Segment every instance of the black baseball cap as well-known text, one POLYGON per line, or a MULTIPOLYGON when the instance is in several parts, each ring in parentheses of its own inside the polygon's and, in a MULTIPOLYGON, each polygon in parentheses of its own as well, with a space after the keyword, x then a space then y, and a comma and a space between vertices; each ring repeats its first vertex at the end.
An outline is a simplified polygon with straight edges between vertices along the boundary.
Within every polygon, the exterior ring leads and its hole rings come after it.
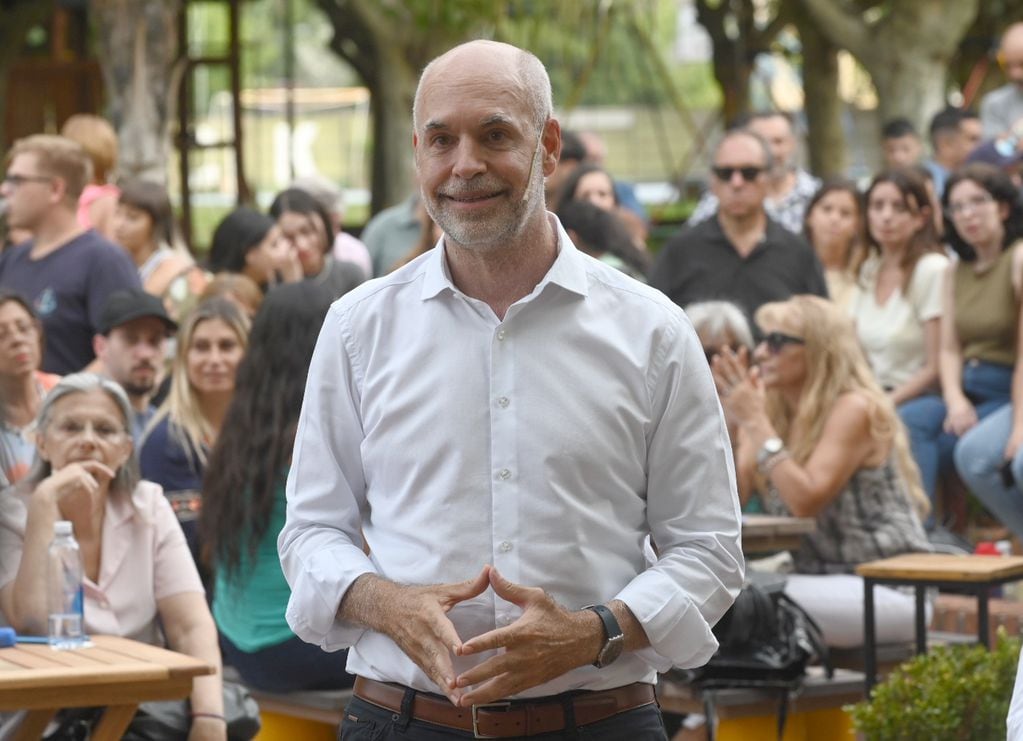
POLYGON ((179 325, 168 316, 161 299, 140 289, 126 289, 117 291, 109 296, 101 312, 98 330, 99 334, 106 335, 114 328, 136 319, 144 317, 153 317, 162 321, 169 333, 174 333, 179 325))

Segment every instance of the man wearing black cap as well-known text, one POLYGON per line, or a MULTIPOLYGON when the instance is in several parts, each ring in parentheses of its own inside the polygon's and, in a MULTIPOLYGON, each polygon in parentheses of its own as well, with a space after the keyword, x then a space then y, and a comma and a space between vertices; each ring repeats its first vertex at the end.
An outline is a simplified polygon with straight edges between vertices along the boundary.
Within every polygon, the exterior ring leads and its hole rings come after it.
POLYGON ((160 371, 164 360, 166 339, 177 330, 177 324, 168 316, 160 299, 140 289, 118 291, 110 295, 102 309, 98 334, 93 337, 94 351, 101 365, 98 371, 120 384, 127 393, 135 412, 133 423, 133 437, 137 445, 140 441, 142 432, 155 410, 149 403, 161 375, 160 371))

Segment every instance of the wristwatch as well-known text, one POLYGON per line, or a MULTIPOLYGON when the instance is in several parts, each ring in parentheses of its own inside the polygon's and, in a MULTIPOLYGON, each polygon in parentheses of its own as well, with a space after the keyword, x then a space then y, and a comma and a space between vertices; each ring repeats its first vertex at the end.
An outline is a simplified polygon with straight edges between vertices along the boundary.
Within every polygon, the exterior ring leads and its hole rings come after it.
POLYGON ((594 611, 602 621, 605 634, 605 641, 593 665, 598 668, 606 667, 612 663, 621 655, 624 644, 624 635, 612 611, 604 605, 589 605, 582 609, 594 611))
POLYGON ((762 468, 770 459, 779 453, 784 449, 784 442, 778 437, 771 437, 766 440, 757 455, 756 463, 758 468, 762 468))

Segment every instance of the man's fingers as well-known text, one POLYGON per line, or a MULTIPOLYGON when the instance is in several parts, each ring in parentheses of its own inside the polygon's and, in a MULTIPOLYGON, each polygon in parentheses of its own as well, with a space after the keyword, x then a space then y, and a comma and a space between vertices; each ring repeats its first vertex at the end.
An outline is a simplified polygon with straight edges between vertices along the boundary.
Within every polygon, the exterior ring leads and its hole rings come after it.
POLYGON ((459 704, 463 707, 469 707, 494 702, 515 694, 526 687, 509 674, 504 674, 488 681, 471 691, 461 694, 459 704))
POLYGON ((447 652, 456 653, 461 649, 462 645, 461 639, 450 620, 442 612, 436 616, 432 622, 434 635, 439 639, 447 652))
POLYGON ((450 607, 459 602, 471 599, 483 593, 487 589, 490 584, 490 576, 491 566, 485 565, 478 576, 470 580, 446 586, 446 593, 447 597, 446 601, 445 610, 450 609, 450 607))
POLYGON ((496 594, 505 600, 521 607, 528 601, 543 591, 538 588, 532 588, 513 583, 505 578, 498 571, 495 566, 490 568, 490 583, 496 594))
POLYGON ((455 684, 459 689, 479 684, 503 674, 510 670, 511 660, 506 652, 492 657, 481 663, 467 670, 457 677, 455 684))
POLYGON ((458 655, 465 656, 505 647, 509 644, 513 636, 513 626, 507 626, 484 633, 469 640, 462 644, 459 650, 457 651, 458 655))

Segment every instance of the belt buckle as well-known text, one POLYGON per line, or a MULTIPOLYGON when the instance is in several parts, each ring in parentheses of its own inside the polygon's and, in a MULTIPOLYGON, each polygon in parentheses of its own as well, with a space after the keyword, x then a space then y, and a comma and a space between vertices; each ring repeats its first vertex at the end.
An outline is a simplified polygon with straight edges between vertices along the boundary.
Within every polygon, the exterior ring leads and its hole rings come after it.
POLYGON ((496 702, 481 704, 473 704, 471 708, 471 712, 473 731, 473 737, 476 739, 484 739, 501 738, 501 736, 481 735, 478 726, 478 710, 481 708, 487 708, 498 707, 507 708, 511 706, 511 701, 496 702))

